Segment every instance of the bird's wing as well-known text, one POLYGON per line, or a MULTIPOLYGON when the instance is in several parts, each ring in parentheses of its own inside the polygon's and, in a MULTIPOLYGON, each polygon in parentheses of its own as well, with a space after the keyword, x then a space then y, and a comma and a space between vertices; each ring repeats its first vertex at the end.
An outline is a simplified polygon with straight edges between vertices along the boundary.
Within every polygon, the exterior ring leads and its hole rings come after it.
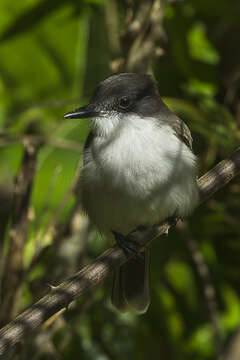
POLYGON ((192 138, 191 133, 188 127, 180 118, 177 117, 173 120, 175 121, 171 124, 175 132, 175 135, 182 141, 192 150, 192 138))
POLYGON ((83 158, 83 164, 84 166, 87 162, 87 158, 88 158, 87 154, 92 143, 92 142, 94 135, 92 130, 91 130, 88 135, 84 145, 83 158))

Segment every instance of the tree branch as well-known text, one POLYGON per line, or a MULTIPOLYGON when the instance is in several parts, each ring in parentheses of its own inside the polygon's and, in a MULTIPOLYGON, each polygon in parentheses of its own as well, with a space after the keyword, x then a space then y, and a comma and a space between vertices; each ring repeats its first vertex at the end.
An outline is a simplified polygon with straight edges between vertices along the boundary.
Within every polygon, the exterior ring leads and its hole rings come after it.
MULTIPOLYGON (((130 258, 116 244, 97 258, 93 263, 87 266, 56 287, 51 287, 50 292, 26 310, 14 320, 0 330, 0 355, 4 354, 5 352, 21 340, 28 333, 42 324, 54 314, 70 304, 75 299, 90 289, 101 284, 110 273, 130 258)), ((227 159, 223 160, 211 170, 201 177, 198 182, 200 195, 200 203, 204 202, 240 172, 240 147, 227 159)), ((140 248, 147 246, 154 238, 167 233, 170 226, 167 221, 147 229, 134 231, 131 235, 139 244, 140 248)))

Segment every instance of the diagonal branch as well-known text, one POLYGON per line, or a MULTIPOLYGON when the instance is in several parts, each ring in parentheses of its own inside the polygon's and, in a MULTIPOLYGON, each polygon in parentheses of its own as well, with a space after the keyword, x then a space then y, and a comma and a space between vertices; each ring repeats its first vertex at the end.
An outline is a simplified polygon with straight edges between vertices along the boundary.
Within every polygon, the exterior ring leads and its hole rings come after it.
MULTIPOLYGON (((114 269, 128 260, 124 252, 116 245, 107 250, 92 263, 81 270, 56 287, 51 287, 51 291, 37 302, 31 306, 14 320, 0 330, 0 355, 4 354, 10 348, 23 339, 26 334, 42 324, 53 315, 63 308, 68 306, 72 301, 87 291, 96 286, 101 284, 112 271, 114 269)), ((240 148, 238 148, 230 157, 222 161, 199 179, 200 203, 205 201, 226 184, 240 172, 240 148)), ((167 222, 165 222, 147 229, 135 231, 132 235, 141 248, 148 245, 153 239, 161 235, 166 234, 170 226, 167 222)))

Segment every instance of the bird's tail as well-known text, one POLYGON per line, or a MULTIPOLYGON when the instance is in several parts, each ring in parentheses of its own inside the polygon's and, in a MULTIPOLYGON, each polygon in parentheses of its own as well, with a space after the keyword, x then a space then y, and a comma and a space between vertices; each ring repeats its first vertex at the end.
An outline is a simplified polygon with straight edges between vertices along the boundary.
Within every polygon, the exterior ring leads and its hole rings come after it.
POLYGON ((115 271, 113 284, 112 295, 112 302, 115 307, 122 312, 133 311, 138 313, 142 313, 146 312, 150 303, 149 275, 150 255, 150 251, 151 250, 147 249, 140 254, 143 254, 143 258, 137 258, 131 259, 120 267, 115 271))

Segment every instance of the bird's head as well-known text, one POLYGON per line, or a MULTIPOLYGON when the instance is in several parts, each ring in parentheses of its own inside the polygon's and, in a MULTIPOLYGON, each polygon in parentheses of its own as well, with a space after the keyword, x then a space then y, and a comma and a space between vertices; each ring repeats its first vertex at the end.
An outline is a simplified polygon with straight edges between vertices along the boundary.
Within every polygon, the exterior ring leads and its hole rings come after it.
POLYGON ((86 105, 66 114, 63 118, 93 118, 95 131, 103 135, 107 135, 108 134, 125 124, 130 119, 134 117, 139 119, 147 117, 152 117, 161 111, 166 107, 161 100, 156 84, 152 77, 146 74, 128 73, 123 73, 116 75, 114 75, 101 82, 97 87, 92 96, 90 102, 86 105))

